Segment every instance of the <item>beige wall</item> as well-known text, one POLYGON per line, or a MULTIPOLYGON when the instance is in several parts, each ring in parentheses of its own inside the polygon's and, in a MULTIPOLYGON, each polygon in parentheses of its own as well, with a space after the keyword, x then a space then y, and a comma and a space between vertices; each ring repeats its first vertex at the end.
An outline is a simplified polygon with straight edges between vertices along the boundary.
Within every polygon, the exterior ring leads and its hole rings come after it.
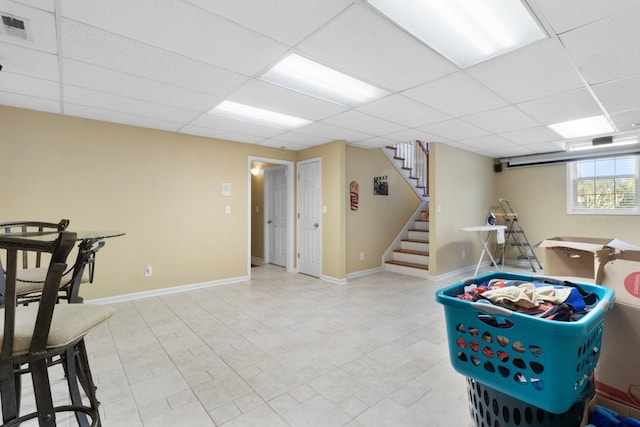
POLYGON ((346 211, 347 273, 352 273, 381 267, 382 256, 412 215, 421 204, 420 198, 381 150, 368 150, 347 146, 346 155, 346 211), (373 180, 374 176, 387 176, 389 184, 389 196, 373 195, 373 180), (356 180, 359 184, 359 207, 357 211, 351 211, 350 204, 349 183, 356 180), (364 252, 364 260, 360 260, 360 252, 364 252))
POLYGON ((489 158, 437 143, 430 143, 429 175, 430 181, 430 275, 436 276, 477 264, 482 248, 480 241, 475 233, 461 232, 460 228, 467 226, 482 225, 486 223, 486 217, 495 199, 493 188, 494 183, 493 160, 489 158))
POLYGON ((252 156, 295 161, 295 152, 107 123, 4 107, 0 106, 1 154, 0 180, 3 184, 0 220, 40 220, 57 221, 61 218, 70 218, 72 230, 102 229, 126 231, 126 236, 110 240, 97 256, 96 281, 81 291, 89 299, 246 276, 247 272, 248 157, 252 156), (221 197, 221 183, 231 183, 232 197, 221 197), (153 277, 144 277, 144 267, 148 264, 153 266, 153 277), (226 205, 231 206, 231 214, 225 214, 226 205))
MULTIPOLYGON (((495 183, 496 205, 498 197, 507 199, 519 216, 519 222, 531 244, 535 244, 546 238, 554 236, 571 236, 617 238, 640 246, 640 215, 567 215, 566 210, 566 164, 554 165, 507 169, 500 173, 495 173, 495 183)), ((536 248, 536 253, 543 263, 543 252, 536 248)))

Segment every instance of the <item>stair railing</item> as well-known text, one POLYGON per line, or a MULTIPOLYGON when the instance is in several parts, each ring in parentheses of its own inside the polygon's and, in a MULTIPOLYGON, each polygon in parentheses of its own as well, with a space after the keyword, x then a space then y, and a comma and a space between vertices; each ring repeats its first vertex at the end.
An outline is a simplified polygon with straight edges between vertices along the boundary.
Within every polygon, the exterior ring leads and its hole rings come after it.
POLYGON ((428 170, 429 156, 428 143, 424 143, 420 141, 413 141, 395 144, 387 147, 395 149, 395 158, 403 160, 403 169, 409 171, 409 179, 422 197, 428 197, 429 193, 428 170))

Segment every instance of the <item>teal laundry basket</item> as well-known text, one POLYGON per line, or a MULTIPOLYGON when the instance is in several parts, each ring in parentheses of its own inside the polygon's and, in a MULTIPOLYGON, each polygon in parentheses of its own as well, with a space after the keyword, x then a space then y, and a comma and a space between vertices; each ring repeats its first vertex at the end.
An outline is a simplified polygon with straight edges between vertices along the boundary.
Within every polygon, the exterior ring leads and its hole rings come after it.
POLYGON ((571 407, 589 382, 598 360, 605 314, 613 306, 614 292, 609 288, 591 284, 573 283, 584 291, 595 295, 596 302, 588 307, 588 313, 577 321, 569 322, 546 319, 515 312, 490 304, 466 301, 456 296, 463 294, 465 287, 473 283, 480 284, 492 279, 523 280, 521 281, 563 283, 561 279, 502 272, 496 272, 483 275, 451 285, 436 292, 436 300, 444 306, 450 360, 455 370, 465 376, 521 401, 555 414, 564 413, 571 407))
POLYGON ((470 413, 474 427, 580 427, 585 416, 585 409, 595 394, 595 388, 592 381, 588 384, 568 410, 559 414, 552 413, 519 400, 493 389, 470 378, 467 378, 467 390, 469 399, 470 413))

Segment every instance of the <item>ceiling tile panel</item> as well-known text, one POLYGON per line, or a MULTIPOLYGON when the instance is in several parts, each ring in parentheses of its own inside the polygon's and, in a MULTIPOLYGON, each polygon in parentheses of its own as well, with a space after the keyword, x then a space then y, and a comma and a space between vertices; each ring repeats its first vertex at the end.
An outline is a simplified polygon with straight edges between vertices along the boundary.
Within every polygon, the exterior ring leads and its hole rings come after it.
POLYGON ((384 140, 389 140, 398 143, 418 140, 425 142, 446 142, 447 140, 441 136, 437 136, 428 132, 424 130, 416 129, 409 129, 407 130, 390 134, 384 136, 384 140))
POLYGON ((202 8, 229 19, 237 23, 288 45, 293 46, 352 4, 353 0, 271 0, 267 1, 245 0, 187 0, 202 8))
POLYGON ((640 109, 632 110, 614 114, 613 113, 610 117, 615 124, 617 129, 621 132, 632 132, 636 133, 640 132, 640 109))
POLYGON ((60 100, 60 89, 58 83, 53 81, 25 76, 2 71, 0 74, 0 91, 37 98, 58 101, 60 100))
POLYGON ((447 141, 459 141, 488 135, 488 132, 458 119, 454 119, 443 122, 422 127, 420 130, 425 132, 430 135, 434 136, 430 139, 441 137, 447 141))
POLYGON ((507 102, 486 87, 462 72, 459 72, 403 92, 402 94, 408 97, 452 116, 463 116, 507 106, 507 102))
POLYGON ((640 69, 640 49, 638 49, 638 41, 640 37, 640 6, 627 12, 566 33, 560 37, 578 67, 588 82, 592 85, 638 74, 640 69))
POLYGON ((13 93, 5 92, 0 89, 0 105, 12 106, 13 107, 33 110, 51 113, 61 113, 60 102, 56 100, 42 99, 44 98, 26 96, 13 93))
POLYGON ((366 134, 349 129, 342 128, 321 122, 314 122, 314 123, 298 128, 297 132, 322 138, 329 141, 342 140, 349 142, 352 141, 356 141, 371 138, 372 134, 366 134))
POLYGON ((634 77, 618 80, 592 87, 594 92, 605 108, 610 113, 618 113, 638 108, 638 101, 640 98, 640 75, 634 77))
POLYGON ((558 34, 592 23, 634 7, 640 6, 640 0, 619 0, 613 1, 591 0, 536 0, 536 2, 555 31, 558 34))
POLYGON ((12 44, 0 42, 0 63, 3 67, 2 72, 18 74, 57 82, 59 77, 58 66, 58 56, 54 54, 32 49, 28 49, 12 44))
POLYGON ((501 132, 500 136, 513 142, 520 145, 535 144, 535 143, 557 141, 560 137, 547 126, 540 126, 538 127, 502 133, 501 132))
POLYGON ((254 136, 234 132, 191 125, 188 125, 179 130, 180 133, 211 138, 228 141, 251 143, 257 143, 264 140, 264 137, 254 136))
POLYGON ((541 123, 539 123, 515 107, 509 106, 498 109, 484 112, 464 117, 463 120, 472 124, 491 133, 501 133, 535 127, 541 123))
POLYGON ((62 27, 62 48, 65 57, 134 75, 213 95, 226 95, 248 79, 244 76, 192 59, 138 42, 73 21, 65 20, 62 27))
POLYGON ((129 115, 137 116, 160 120, 166 120, 171 122, 180 123, 188 122, 198 115, 197 113, 169 106, 152 103, 139 100, 83 88, 73 86, 65 85, 64 90, 64 103, 87 106, 101 110, 115 112, 122 112, 129 115))
POLYGON ((250 80, 227 97, 228 100, 299 117, 311 120, 320 120, 339 113, 345 111, 346 107, 325 101, 258 80, 250 80))
POLYGON ((353 110, 352 110, 331 117, 322 121, 325 123, 350 129, 371 135, 384 135, 405 130, 406 130, 406 127, 353 110))
POLYGON ((299 45, 298 49, 309 57, 355 77, 388 90, 403 90, 456 71, 457 67, 440 57, 384 19, 363 3, 350 9, 299 45))
POLYGON ((545 142, 541 142, 528 144, 524 145, 535 153, 545 153, 552 152, 565 151, 565 141, 547 141, 545 142))
POLYGON ((273 58, 283 54, 287 50, 287 46, 202 9, 184 1, 172 0, 139 1, 133 2, 128 0, 90 1, 91 7, 86 7, 87 0, 65 0, 64 11, 66 17, 160 48, 211 64, 220 66, 247 76, 252 76, 272 62, 273 58))
POLYGON ((175 132, 179 129, 180 124, 172 121, 162 119, 158 119, 136 115, 127 114, 120 111, 108 111, 84 105, 66 104, 64 108, 64 113, 71 116, 84 118, 101 121, 161 130, 175 132))
POLYGON ((277 128, 255 124, 251 123, 208 114, 205 113, 195 119, 188 124, 192 125, 207 128, 215 129, 229 132, 257 137, 268 138, 284 133, 285 130, 277 128))
POLYGON ((517 103, 583 87, 584 84, 568 57, 557 40, 546 39, 466 69, 468 73, 481 82, 490 87, 497 93, 512 103, 517 103))
MULTIPOLYGON (((44 10, 50 12, 54 12, 55 8, 55 0, 13 0, 13 2, 32 7, 44 10)), ((1 5, 6 1, 2 0, 4 1, 0 1, 0 9, 4 10, 1 5)))
POLYGON ((215 104, 218 98, 211 95, 198 92, 135 76, 72 60, 64 60, 65 84, 134 99, 197 112, 212 108, 215 104))
POLYGON ((590 92, 586 89, 579 89, 563 93, 522 103, 517 105, 518 108, 543 124, 552 124, 570 120, 599 115, 604 113, 590 92))
POLYGON ((486 135, 481 137, 466 139, 463 141, 459 141, 466 145, 472 147, 476 150, 482 151, 486 150, 499 149, 513 146, 512 142, 496 135, 486 135))
POLYGON ((273 141, 278 141, 283 144, 276 146, 279 147, 289 144, 293 144, 303 146, 310 146, 321 145, 333 141, 333 139, 321 137, 305 134, 299 132, 293 131, 288 131, 268 140, 273 141))
POLYGON ((386 119, 407 127, 413 128, 443 121, 451 118, 451 116, 441 112, 401 95, 391 95, 358 108, 357 110, 377 117, 386 119))

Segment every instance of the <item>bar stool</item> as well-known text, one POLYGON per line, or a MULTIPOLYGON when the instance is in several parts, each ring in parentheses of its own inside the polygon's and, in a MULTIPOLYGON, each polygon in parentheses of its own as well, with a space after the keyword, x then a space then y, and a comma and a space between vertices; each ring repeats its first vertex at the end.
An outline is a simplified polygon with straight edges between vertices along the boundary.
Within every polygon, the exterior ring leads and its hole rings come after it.
POLYGON ((88 415, 92 427, 101 425, 95 391, 85 347, 84 338, 90 331, 108 319, 113 313, 113 309, 106 306, 83 304, 58 304, 58 295, 61 279, 66 267, 65 261, 76 241, 76 234, 66 231, 59 233, 36 236, 0 235, 0 250, 6 250, 5 303, 2 312, 0 363, 0 390, 2 406, 3 427, 17 426, 26 421, 37 418, 40 427, 56 427, 56 414, 60 412, 74 412, 80 425, 85 424, 88 415), (51 259, 39 303, 23 306, 17 303, 16 292, 16 276, 18 268, 18 255, 20 251, 51 253, 51 259), (54 406, 49 377, 50 361, 57 357, 63 358, 69 384, 71 404, 54 406), (32 378, 36 408, 36 412, 20 415, 21 377, 28 372, 32 378), (79 394, 72 391, 72 382, 76 386, 79 380, 87 396, 88 403, 83 403, 79 394))

